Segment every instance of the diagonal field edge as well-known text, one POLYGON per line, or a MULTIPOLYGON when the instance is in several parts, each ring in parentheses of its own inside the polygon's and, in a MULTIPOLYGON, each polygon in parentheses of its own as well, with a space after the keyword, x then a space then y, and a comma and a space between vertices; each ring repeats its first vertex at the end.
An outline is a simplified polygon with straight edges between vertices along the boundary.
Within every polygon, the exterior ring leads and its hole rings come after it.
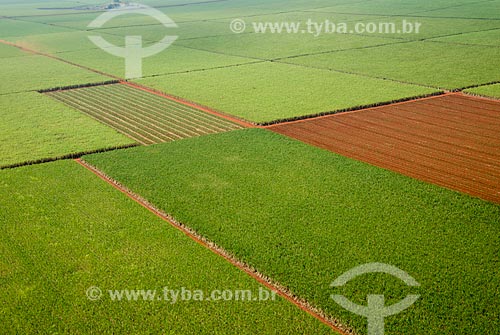
MULTIPOLYGON (((500 111, 500 100, 469 96, 460 92, 456 93, 449 92, 444 95, 372 108, 363 109, 335 115, 325 116, 307 120, 302 120, 275 125, 265 128, 272 131, 339 154, 360 161, 416 179, 491 202, 500 204, 500 186, 495 168, 498 168, 498 152, 493 150, 497 147, 498 138, 492 142, 488 161, 478 168, 462 161, 457 163, 457 154, 454 148, 441 150, 436 146, 429 155, 427 151, 434 145, 441 143, 473 150, 473 157, 482 147, 480 142, 462 136, 449 143, 434 136, 427 138, 428 144, 422 143, 418 145, 417 152, 412 152, 413 156, 407 156, 400 146, 403 140, 392 135, 395 131, 407 133, 408 129, 390 127, 380 133, 383 124, 371 129, 366 128, 359 128, 365 135, 354 136, 345 130, 346 123, 351 116, 359 120, 354 113, 369 112, 376 115, 377 111, 385 108, 411 106, 415 104, 419 106, 426 105, 432 105, 432 102, 444 99, 452 105, 457 104, 455 99, 466 100, 471 102, 486 103, 497 108, 491 109, 491 113, 500 116, 494 113, 500 111), (344 127, 337 121, 335 127, 328 121, 334 121, 339 118, 344 119, 344 127), (424 157, 426 161, 418 162, 410 157, 424 157), (384 144, 374 137, 384 135, 384 144), (447 153, 448 159, 441 159, 440 152, 447 153), (337 131, 341 131, 348 137, 339 137, 337 131), (322 126, 331 133, 317 130, 322 126), (458 142, 460 138, 466 142, 458 142), (390 149, 393 145, 397 150, 390 149), (346 143, 350 148, 346 148, 346 143)), ((499 128, 497 119, 483 116, 476 116, 472 114, 468 116, 470 131, 481 133, 481 124, 496 125, 490 130, 495 131, 499 128)), ((404 148, 408 150, 410 142, 406 141, 404 148)), ((473 162, 481 161, 470 157, 473 162)), ((425 133, 429 129, 420 129, 425 133)), ((467 154, 462 156, 468 158, 467 154)))
POLYGON ((353 334, 351 330, 336 320, 329 318, 321 311, 315 308, 305 301, 293 295, 285 288, 281 286, 248 265, 243 263, 230 255, 227 251, 201 236, 186 226, 176 221, 170 216, 158 209, 136 194, 124 187, 119 183, 105 174, 97 168, 79 158, 74 161, 83 167, 146 209, 171 225, 171 226, 185 234, 189 238, 205 248, 223 258, 234 266, 248 275, 267 288, 277 293, 277 294, 333 330, 336 334, 344 335, 353 334))
POLYGON ((335 115, 342 115, 361 112, 369 110, 374 110, 417 102, 432 99, 441 98, 446 96, 459 94, 452 92, 436 92, 431 94, 420 97, 404 99, 397 101, 386 103, 378 103, 371 106, 370 105, 363 107, 364 106, 358 107, 350 108, 343 110, 322 113, 314 115, 308 115, 301 117, 297 117, 275 121, 263 125, 263 128, 272 130, 273 128, 281 126, 286 125, 304 122, 310 122, 316 120, 325 118, 329 118, 335 115))
POLYGON ((183 98, 168 94, 140 84, 134 82, 122 81, 120 83, 158 96, 179 103, 196 109, 201 111, 224 119, 238 124, 242 126, 248 128, 252 128, 257 126, 245 120, 213 109, 184 99, 183 98))

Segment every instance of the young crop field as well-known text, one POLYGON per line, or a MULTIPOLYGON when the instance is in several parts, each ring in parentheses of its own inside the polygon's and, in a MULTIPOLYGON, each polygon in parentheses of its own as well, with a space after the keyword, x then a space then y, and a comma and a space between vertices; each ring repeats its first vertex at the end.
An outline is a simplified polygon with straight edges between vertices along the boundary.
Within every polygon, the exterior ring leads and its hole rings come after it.
POLYGON ((32 0, 0 0, 0 300, 0 334, 193 334, 498 335, 500 327, 500 49, 500 0, 32 0), (179 299, 180 290, 204 292, 274 292, 278 300, 179 299), (166 299, 165 288, 177 290, 176 303, 166 299), (91 37, 102 37, 109 45, 95 45, 91 37), (398 313, 387 316, 411 300, 415 303, 398 313))
POLYGON ((487 46, 456 45, 452 44, 431 42, 407 42, 371 48, 338 52, 293 58, 285 61, 295 64, 334 70, 342 70, 380 78, 388 78, 409 83, 447 89, 458 89, 479 84, 484 84, 497 81, 500 75, 500 49, 487 46), (440 55, 438 59, 434 55, 440 55))
POLYGON ((109 290, 140 289, 161 290, 165 288, 199 290, 206 292, 223 289, 230 290, 246 289, 257 292, 264 287, 217 255, 199 245, 74 162, 57 162, 39 166, 0 171, 0 195, 2 199, 0 249, 0 298, 2 302, 0 320, 3 334, 34 334, 43 331, 72 334, 81 333, 105 334, 110 333, 166 333, 189 334, 206 333, 208 329, 216 329, 222 325, 239 334, 289 333, 330 334, 330 329, 282 298, 254 303, 242 301, 228 301, 220 302, 180 300, 176 302, 156 299, 141 302, 143 298, 115 301, 107 294, 109 290), (89 287, 99 287, 103 294, 98 301, 89 300, 85 294, 89 287))
POLYGON ((266 62, 236 67, 156 77, 138 80, 139 83, 212 107, 217 110, 259 123, 268 123, 276 120, 293 118, 345 109, 431 94, 439 91, 434 89, 324 70, 286 64, 266 62), (214 85, 213 82, 232 82, 230 87, 214 85), (358 87, 358 92, 353 95, 350 87, 358 87))
MULTIPOLYGON (((109 78, 93 72, 40 55, 35 55, 24 52, 22 57, 14 57, 2 58, 2 77, 5 78, 0 83, 0 94, 14 93, 32 91, 50 88, 54 87, 105 81, 110 79, 109 78)), ((14 47, 5 45, 4 49, 17 49, 14 47)))
POLYGON ((500 103, 486 100, 467 97, 461 94, 453 94, 428 99, 333 116, 307 121, 279 125, 269 128, 274 131, 355 159, 363 161, 407 175, 489 200, 500 204, 500 103))
POLYGON ((177 140, 197 136, 234 130, 242 128, 239 124, 204 112, 181 103, 123 84, 113 84, 49 92, 45 94, 85 113, 97 120, 117 130, 140 144, 147 145, 177 140))
MULTIPOLYGON (((83 157, 87 161, 183 223, 227 250, 237 257, 326 312, 364 333, 365 319, 345 311, 329 298, 334 291, 329 285, 339 275, 357 265, 377 260, 396 265, 416 278, 421 285, 421 300, 399 317, 386 319, 387 334, 494 334, 500 325, 497 317, 500 279, 498 269, 500 206, 425 183, 333 154, 261 129, 249 129, 149 147, 137 148, 83 157)), ((390 300, 397 301, 409 291, 396 281, 359 281, 342 292, 362 304, 368 292, 396 291, 390 300)))
POLYGON ((5 166, 52 159, 76 153, 88 152, 102 149, 132 145, 134 141, 105 126, 100 124, 81 113, 49 98, 37 92, 29 92, 16 94, 0 95, 0 120, 0 168, 5 166))

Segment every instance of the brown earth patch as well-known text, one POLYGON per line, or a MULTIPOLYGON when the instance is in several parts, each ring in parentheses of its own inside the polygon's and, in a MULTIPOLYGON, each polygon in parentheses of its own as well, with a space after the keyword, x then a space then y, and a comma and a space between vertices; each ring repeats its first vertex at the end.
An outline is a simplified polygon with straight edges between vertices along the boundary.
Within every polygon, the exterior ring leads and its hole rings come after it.
POLYGON ((500 102, 455 93, 430 98, 334 115, 313 119, 280 124, 268 128, 273 131, 334 152, 415 178, 500 204, 500 102))

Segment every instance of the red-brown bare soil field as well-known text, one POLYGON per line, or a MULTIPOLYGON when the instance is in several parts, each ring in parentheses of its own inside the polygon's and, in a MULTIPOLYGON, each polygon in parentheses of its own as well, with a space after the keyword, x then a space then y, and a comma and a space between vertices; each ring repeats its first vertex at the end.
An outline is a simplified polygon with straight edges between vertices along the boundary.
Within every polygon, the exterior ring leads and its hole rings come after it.
POLYGON ((362 161, 412 177, 444 187, 462 192, 500 204, 500 103, 493 100, 471 97, 458 93, 451 93, 445 95, 390 105, 270 126, 271 130, 348 157, 362 161))

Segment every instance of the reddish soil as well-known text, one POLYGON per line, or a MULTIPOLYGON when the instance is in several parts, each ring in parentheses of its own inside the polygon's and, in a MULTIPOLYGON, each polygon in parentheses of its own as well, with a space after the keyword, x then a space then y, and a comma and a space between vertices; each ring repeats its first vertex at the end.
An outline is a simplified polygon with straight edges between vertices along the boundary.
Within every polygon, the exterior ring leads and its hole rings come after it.
POLYGON ((500 102, 492 100, 467 96, 460 93, 455 93, 435 97, 318 118, 287 123, 272 126, 268 129, 345 156, 398 172, 402 174, 490 201, 500 203, 500 102))

